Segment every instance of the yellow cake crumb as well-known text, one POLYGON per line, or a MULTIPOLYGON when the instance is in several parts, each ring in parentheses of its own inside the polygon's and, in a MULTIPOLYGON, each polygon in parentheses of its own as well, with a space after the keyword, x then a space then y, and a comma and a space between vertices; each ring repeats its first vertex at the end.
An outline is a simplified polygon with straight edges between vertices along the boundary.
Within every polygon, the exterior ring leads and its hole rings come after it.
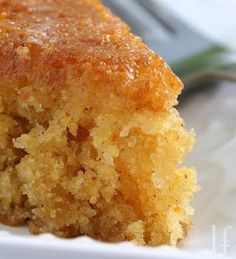
POLYGON ((176 99, 182 88, 182 84, 160 57, 147 48, 138 37, 134 36, 123 22, 115 16, 98 1, 70 0, 47 1, 41 0, 16 0, 0 1, 0 146, 0 222, 11 225, 28 225, 30 231, 34 234, 49 232, 62 237, 71 237, 86 235, 99 240, 114 242, 128 240, 141 245, 175 244, 186 235, 186 231, 191 224, 191 217, 193 210, 190 204, 193 194, 197 189, 195 168, 182 167, 185 154, 191 150, 194 143, 194 133, 185 129, 183 121, 174 107, 176 99))

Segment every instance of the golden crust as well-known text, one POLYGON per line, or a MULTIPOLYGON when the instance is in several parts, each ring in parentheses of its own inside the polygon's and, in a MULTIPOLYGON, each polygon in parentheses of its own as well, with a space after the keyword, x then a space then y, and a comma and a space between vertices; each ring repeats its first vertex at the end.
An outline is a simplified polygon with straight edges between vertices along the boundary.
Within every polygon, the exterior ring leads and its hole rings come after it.
POLYGON ((11 80, 12 85, 7 87, 19 88, 26 85, 31 85, 38 90, 38 88, 53 96, 63 88, 72 87, 71 78, 78 81, 75 87, 80 87, 85 84, 89 87, 93 86, 95 91, 102 87, 115 94, 133 101, 137 109, 145 107, 155 110, 171 106, 176 103, 176 98, 182 88, 182 84, 165 64, 163 60, 145 46, 140 39, 131 33, 129 28, 98 1, 74 0, 26 0, 22 1, 16 0, 0 0, 0 75, 1 79, 0 90, 7 86, 5 82, 11 80))
POLYGON ((86 235, 101 240, 113 242, 129 240, 141 245, 174 244, 185 236, 193 210, 189 204, 196 189, 196 171, 192 168, 181 167, 185 154, 190 151, 194 142, 194 134, 185 130, 183 121, 173 106, 176 102, 176 98, 182 87, 181 83, 160 58, 143 44, 139 38, 130 33, 129 28, 97 1, 87 0, 0 0, 0 205, 0 222, 11 225, 27 224, 32 233, 50 232, 63 237, 86 235))

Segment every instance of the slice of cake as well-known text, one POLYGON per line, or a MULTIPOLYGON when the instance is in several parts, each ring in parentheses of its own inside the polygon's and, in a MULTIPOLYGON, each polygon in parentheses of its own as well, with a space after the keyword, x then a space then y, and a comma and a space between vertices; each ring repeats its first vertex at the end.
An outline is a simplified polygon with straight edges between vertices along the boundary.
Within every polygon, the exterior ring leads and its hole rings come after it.
POLYGON ((0 0, 0 221, 5 224, 16 225, 27 224, 32 233, 50 232, 63 237, 71 237, 85 235, 101 240, 114 242, 128 240, 147 245, 174 244, 185 236, 193 210, 189 204, 196 189, 196 174, 194 169, 180 166, 185 154, 191 150, 194 140, 193 134, 185 130, 183 121, 174 107, 177 103, 176 99, 182 88, 182 84, 162 59, 144 45, 140 39, 131 33, 129 28, 98 1, 92 0, 0 0))

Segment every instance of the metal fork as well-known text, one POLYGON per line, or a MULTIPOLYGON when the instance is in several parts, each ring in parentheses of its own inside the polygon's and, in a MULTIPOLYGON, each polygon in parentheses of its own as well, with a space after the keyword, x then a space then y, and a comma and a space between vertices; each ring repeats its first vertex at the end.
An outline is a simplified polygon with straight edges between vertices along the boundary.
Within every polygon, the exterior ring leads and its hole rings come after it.
POLYGON ((225 47, 210 40, 191 28, 159 1, 155 0, 103 0, 103 3, 110 8, 129 25, 134 33, 140 36, 147 45, 165 59, 176 73, 184 82, 187 87, 184 88, 186 92, 194 87, 203 86, 207 84, 223 80, 236 81, 236 62, 230 61, 230 51, 225 47))

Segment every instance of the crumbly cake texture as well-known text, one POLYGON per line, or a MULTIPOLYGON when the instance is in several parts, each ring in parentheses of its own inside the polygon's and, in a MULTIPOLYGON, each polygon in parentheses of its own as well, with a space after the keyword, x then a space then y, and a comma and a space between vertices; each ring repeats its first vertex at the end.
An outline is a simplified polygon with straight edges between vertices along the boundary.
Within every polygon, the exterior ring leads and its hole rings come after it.
POLYGON ((71 237, 87 235, 96 239, 113 242, 129 240, 142 245, 174 244, 185 236, 193 210, 189 204, 193 194, 197 190, 195 169, 180 166, 185 155, 190 150, 194 142, 194 134, 185 130, 183 121, 174 107, 177 103, 176 99, 182 88, 182 84, 160 57, 146 47, 139 38, 130 33, 130 29, 97 0, 0 0, 0 222, 11 225, 20 225, 27 224, 32 233, 50 232, 63 237, 71 237))

